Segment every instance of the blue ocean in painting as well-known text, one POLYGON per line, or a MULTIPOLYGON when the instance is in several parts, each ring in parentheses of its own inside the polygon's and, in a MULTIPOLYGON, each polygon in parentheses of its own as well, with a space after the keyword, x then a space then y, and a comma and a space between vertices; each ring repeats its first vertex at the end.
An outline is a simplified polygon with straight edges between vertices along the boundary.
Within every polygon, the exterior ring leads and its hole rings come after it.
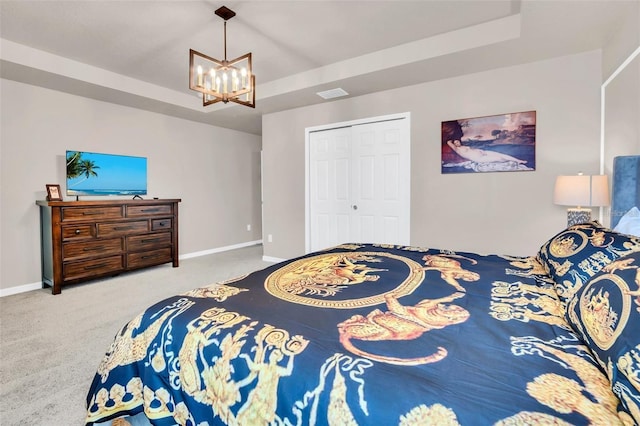
POLYGON ((509 155, 525 162, 519 165, 506 163, 504 168, 499 168, 499 163, 486 163, 488 164, 476 163, 461 158, 456 162, 442 162, 442 174, 453 173, 471 173, 493 171, 530 171, 535 170, 535 144, 520 144, 498 143, 494 140, 488 141, 466 141, 462 144, 471 148, 502 153, 509 155), (513 169, 508 168, 512 165, 513 169))

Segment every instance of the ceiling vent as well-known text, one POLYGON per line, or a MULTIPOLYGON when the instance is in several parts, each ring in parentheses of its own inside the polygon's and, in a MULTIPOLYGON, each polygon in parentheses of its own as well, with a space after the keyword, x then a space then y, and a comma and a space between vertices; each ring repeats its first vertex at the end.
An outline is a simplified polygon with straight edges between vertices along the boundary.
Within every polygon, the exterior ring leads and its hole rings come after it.
POLYGON ((328 90, 324 91, 318 92, 316 93, 321 97, 326 100, 340 97, 349 95, 348 94, 348 92, 341 88, 337 88, 328 90))

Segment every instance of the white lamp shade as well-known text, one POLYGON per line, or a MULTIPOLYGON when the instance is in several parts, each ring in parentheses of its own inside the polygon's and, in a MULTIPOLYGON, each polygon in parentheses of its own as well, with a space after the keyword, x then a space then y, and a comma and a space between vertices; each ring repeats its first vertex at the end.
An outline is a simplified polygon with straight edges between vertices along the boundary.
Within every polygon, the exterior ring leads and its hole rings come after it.
POLYGON ((610 204, 609 191, 608 179, 606 175, 592 175, 591 178, 591 206, 607 206, 610 204))
POLYGON ((590 198, 590 177, 583 175, 577 175, 573 176, 557 176, 554 192, 554 204, 573 206, 584 206, 588 205, 590 198))
POLYGON ((606 175, 576 175, 572 176, 558 176, 556 182, 554 190, 554 203, 559 205, 576 206, 605 206, 609 205, 609 197, 608 180, 606 175))

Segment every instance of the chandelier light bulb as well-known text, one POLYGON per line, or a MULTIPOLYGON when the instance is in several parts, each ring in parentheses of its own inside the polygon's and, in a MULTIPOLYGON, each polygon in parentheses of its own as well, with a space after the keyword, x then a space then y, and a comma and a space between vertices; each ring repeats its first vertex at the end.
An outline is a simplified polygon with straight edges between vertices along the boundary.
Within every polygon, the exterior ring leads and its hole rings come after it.
POLYGON ((197 68, 197 85, 200 87, 204 86, 203 85, 203 70, 201 66, 199 65, 197 68))
MULTIPOLYGON (((205 88, 208 92, 211 88, 211 82, 207 81, 205 81, 205 88)), ((205 94, 205 99, 209 100, 210 98, 210 96, 205 94)))
POLYGON ((238 90, 238 83, 237 70, 234 69, 232 72, 232 91, 234 92, 238 90))
POLYGON ((241 70, 242 82, 242 87, 243 89, 247 87, 246 80, 247 75, 247 71, 245 67, 244 66, 241 70))

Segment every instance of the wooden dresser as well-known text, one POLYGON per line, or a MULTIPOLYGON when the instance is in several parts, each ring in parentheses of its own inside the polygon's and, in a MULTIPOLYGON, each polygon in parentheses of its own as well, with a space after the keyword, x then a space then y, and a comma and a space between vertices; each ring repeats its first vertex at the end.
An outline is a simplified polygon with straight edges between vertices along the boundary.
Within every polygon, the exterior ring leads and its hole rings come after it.
POLYGON ((155 199, 151 200, 48 201, 37 201, 36 205, 40 206, 42 257, 42 277, 43 285, 51 286, 53 295, 61 293, 62 286, 101 277, 117 275, 122 272, 172 262, 174 268, 179 266, 178 253, 178 204, 181 199, 155 199))

